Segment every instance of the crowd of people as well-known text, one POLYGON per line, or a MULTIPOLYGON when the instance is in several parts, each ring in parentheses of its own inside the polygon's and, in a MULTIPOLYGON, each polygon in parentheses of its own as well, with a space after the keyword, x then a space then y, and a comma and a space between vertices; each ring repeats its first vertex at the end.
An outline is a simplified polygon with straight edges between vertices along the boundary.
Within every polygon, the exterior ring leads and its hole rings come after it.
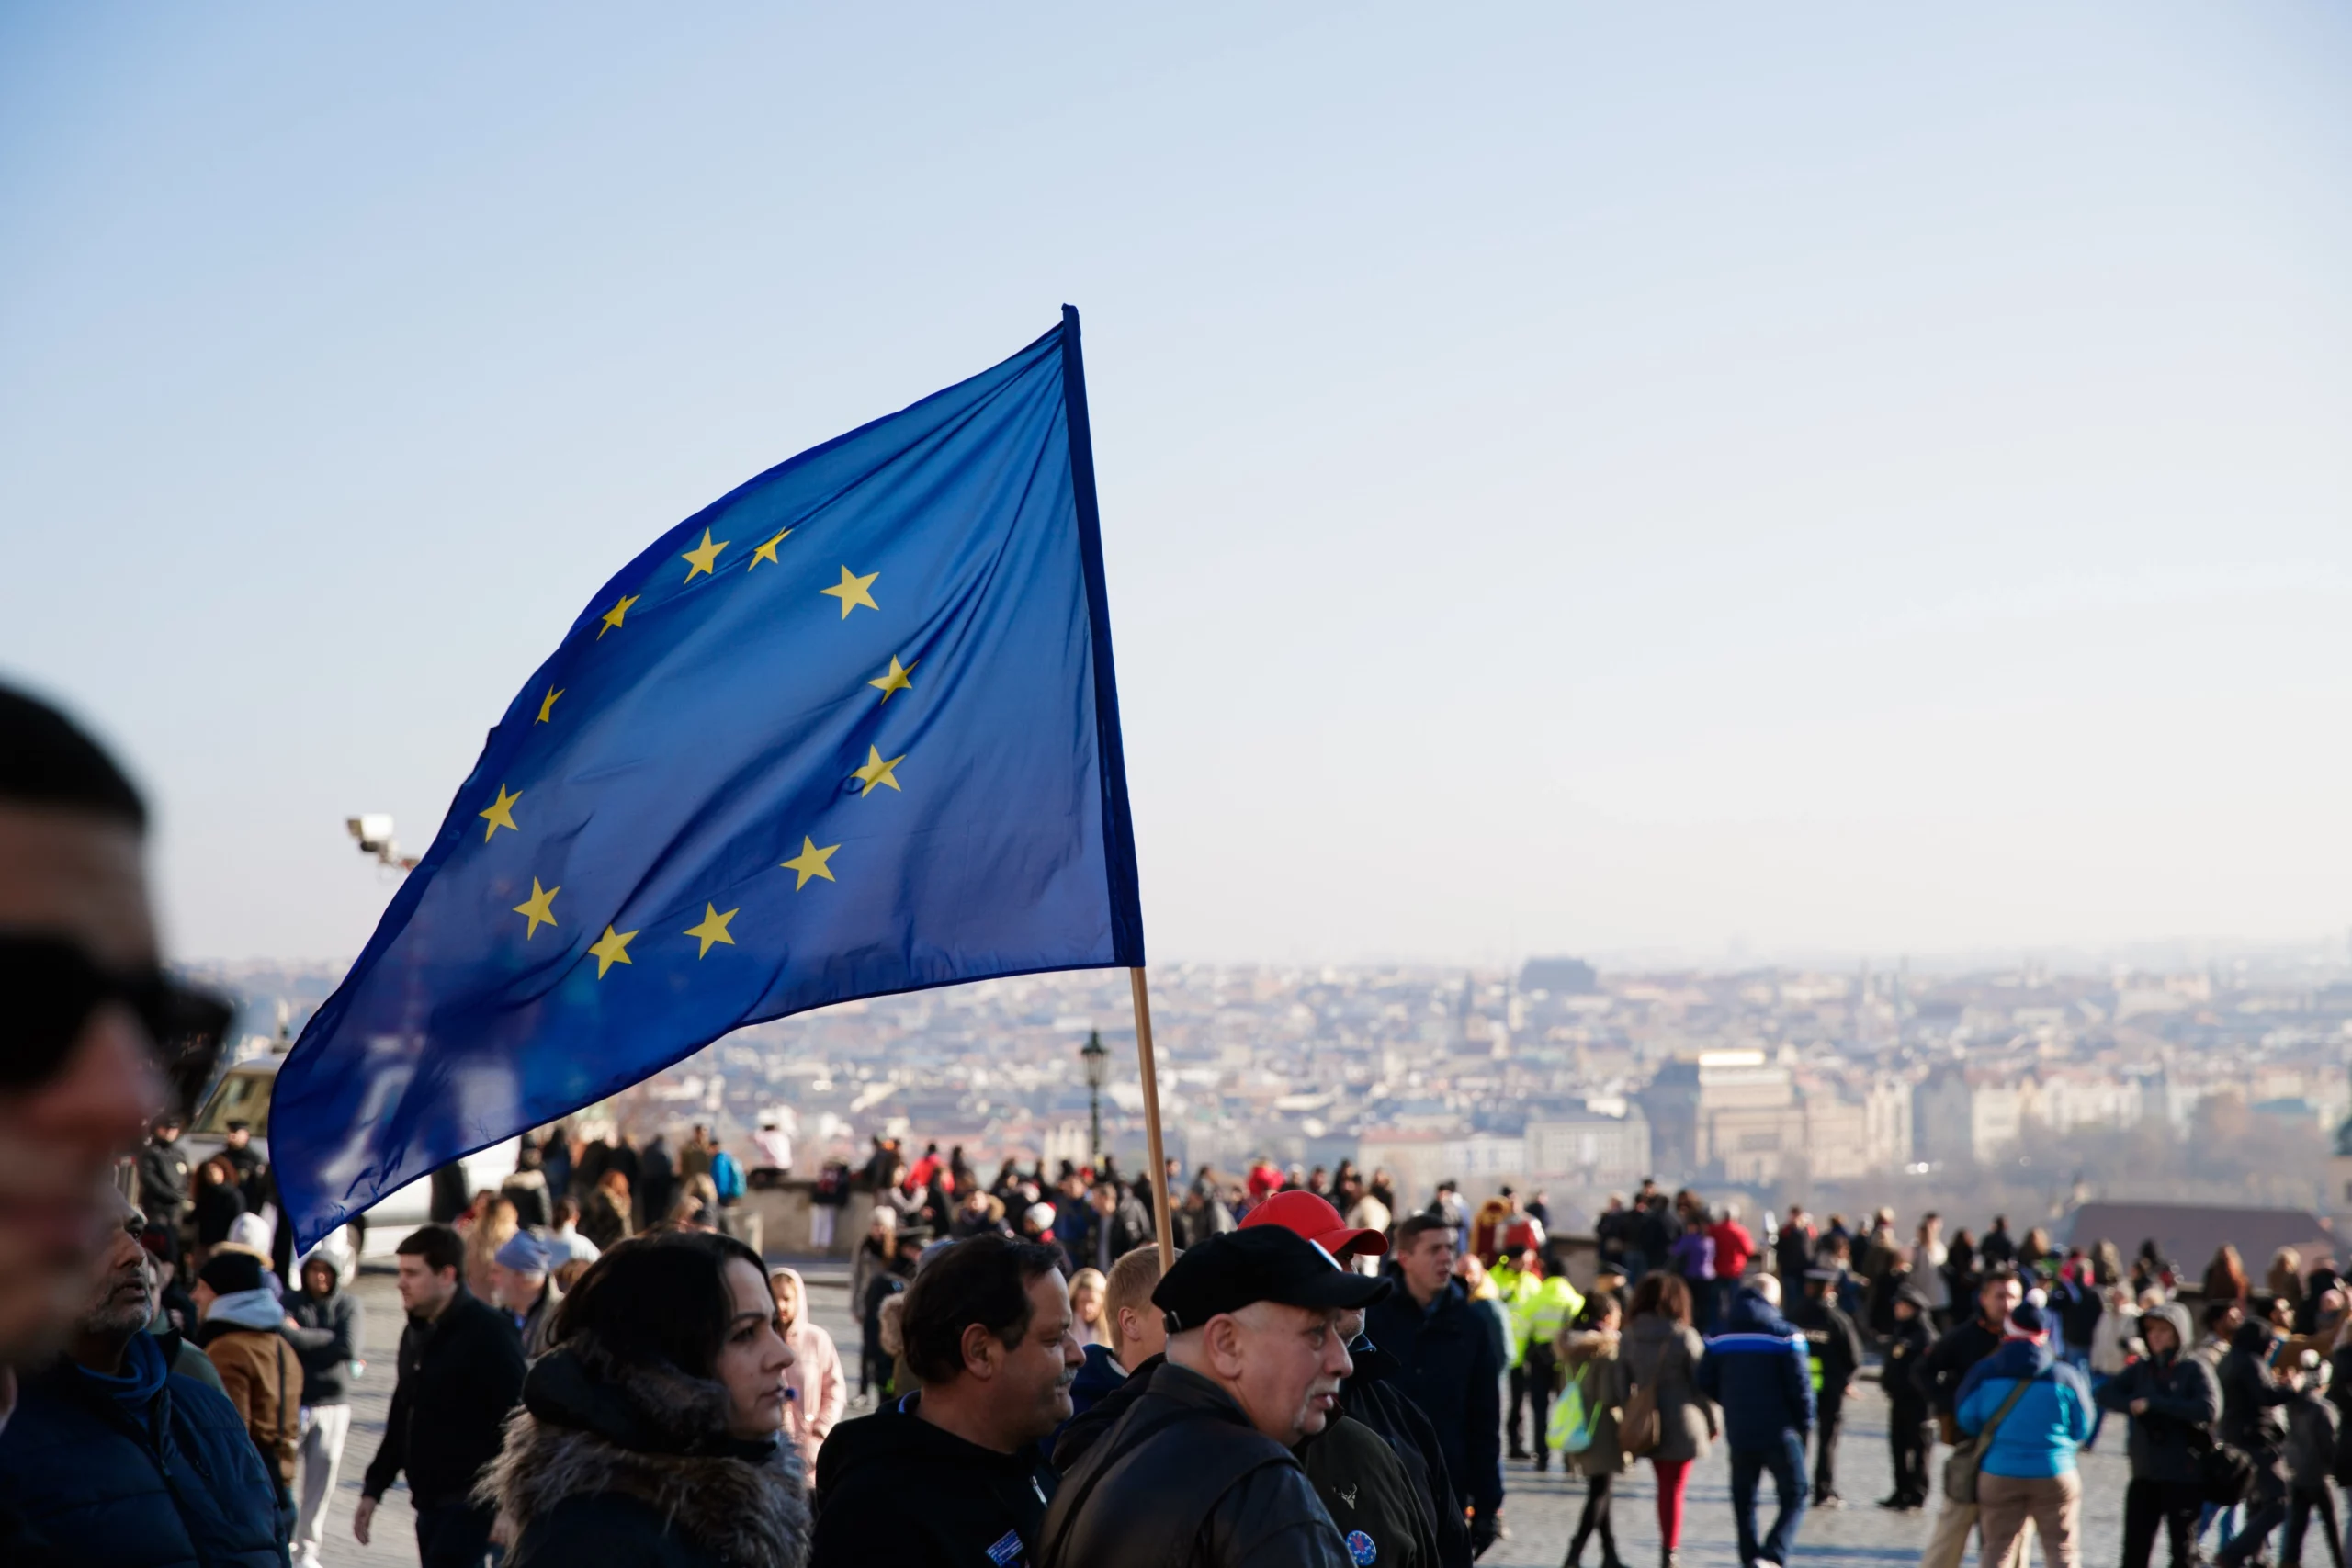
MULTIPOLYGON (((2193 1280, 2147 1244, 2128 1263, 2107 1243, 2056 1247, 2040 1230, 1945 1233, 1939 1217, 1762 1215, 1647 1186, 1599 1216, 1589 1275, 1537 1194, 1468 1203, 1451 1182, 1418 1207, 1380 1170, 1168 1171, 1173 1253, 1155 1244, 1157 1189, 1116 1169, 1004 1166, 985 1184, 960 1154, 877 1145, 864 1171, 830 1167, 818 1187, 829 1215, 865 1188, 875 1217, 856 1249, 851 1304, 862 1328, 856 1393, 801 1279, 727 1233, 744 1173, 703 1128, 681 1145, 560 1129, 526 1144, 511 1179, 471 1193, 457 1168, 435 1179, 435 1218, 398 1243, 401 1334, 390 1415, 350 1526, 368 1543, 388 1489, 405 1482, 424 1563, 759 1568, 812 1565, 1467 1564, 1505 1534, 1508 1465, 1559 1466, 1584 1484, 1568 1563, 1619 1564, 1612 1494, 1635 1463, 1650 1466, 1666 1568, 1678 1559, 1691 1469, 1719 1444, 1728 1451, 1734 1535, 1743 1563, 1786 1562, 1808 1507, 1835 1507, 1843 1408, 1873 1370, 1890 1408, 1891 1511, 1933 1509, 1922 1562, 2018 1564, 2032 1538, 2054 1568, 2081 1559, 2079 1451, 2125 1426, 2124 1568, 2147 1563, 2161 1533, 2182 1568, 2211 1540, 2213 1563, 2298 1562, 2312 1525, 2342 1564, 2335 1492, 2352 1468, 2338 1401, 2352 1397, 2352 1291, 2326 1261, 2278 1255, 2258 1284, 2227 1247, 2193 1280)), ((177 1147, 187 1099, 209 1077, 230 1012, 160 968, 141 865, 145 809, 111 759, 52 708, 0 690, 0 959, 17 1024, 0 1075, 0 1562, 255 1568, 314 1560, 335 1489, 366 1330, 341 1259, 256 1228, 271 1194, 248 1130, 199 1163, 177 1147)))

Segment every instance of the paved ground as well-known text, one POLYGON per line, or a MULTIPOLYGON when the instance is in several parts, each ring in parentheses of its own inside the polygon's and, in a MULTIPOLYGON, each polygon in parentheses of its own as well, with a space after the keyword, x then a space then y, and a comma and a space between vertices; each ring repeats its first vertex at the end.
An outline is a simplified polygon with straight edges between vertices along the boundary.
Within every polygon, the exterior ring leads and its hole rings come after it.
MULTIPOLYGON (((1862 1568, 1916 1562, 1929 1529, 1929 1514, 1891 1514, 1871 1506, 1891 1488, 1883 1402, 1874 1384, 1865 1383, 1849 1404, 1839 1469, 1848 1507, 1807 1514, 1796 1555, 1803 1560, 1862 1568)), ((378 1512, 374 1547, 362 1549, 350 1536, 350 1517, 366 1465, 381 1441, 402 1314, 389 1275, 367 1274, 356 1288, 368 1312, 368 1372, 356 1385, 353 1426, 339 1490, 330 1518, 323 1561, 339 1568, 378 1568, 415 1562, 413 1519, 403 1493, 396 1490, 378 1512)), ((1562 1562, 1583 1501, 1584 1483, 1512 1463, 1505 1517, 1510 1534, 1482 1560, 1481 1568, 1552 1568, 1562 1562)), ((1689 1568, 1737 1568, 1729 1508, 1727 1464, 1720 1449, 1690 1478, 1682 1559, 1689 1568)), ((2087 1496, 2081 1552, 2086 1564, 2104 1563, 2120 1550, 2121 1495, 2126 1478, 2119 1430, 2110 1430, 2083 1463, 2087 1496)), ((1646 1465, 1638 1465, 1619 1485, 1614 1515, 1622 1551, 1632 1568, 1652 1568, 1658 1556, 1654 1490, 1646 1465)), ((837 1264, 802 1266, 810 1285, 816 1319, 832 1332, 849 1366, 854 1368, 857 1338, 846 1310, 846 1269, 837 1264)), ((1598 1546, 1587 1549, 1585 1563, 1598 1565, 1598 1546)))

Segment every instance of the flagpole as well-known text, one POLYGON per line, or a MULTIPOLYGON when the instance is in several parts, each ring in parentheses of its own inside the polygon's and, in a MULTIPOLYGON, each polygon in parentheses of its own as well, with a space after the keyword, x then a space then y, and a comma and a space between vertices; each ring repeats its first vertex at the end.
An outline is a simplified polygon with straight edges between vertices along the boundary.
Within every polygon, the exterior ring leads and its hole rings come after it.
POLYGON ((1130 969, 1148 1151, 1148 1175, 1157 1242, 1163 1275, 1173 1265, 1172 1230, 1154 1051, 1152 1040, 1145 968, 1138 966, 1130 969))

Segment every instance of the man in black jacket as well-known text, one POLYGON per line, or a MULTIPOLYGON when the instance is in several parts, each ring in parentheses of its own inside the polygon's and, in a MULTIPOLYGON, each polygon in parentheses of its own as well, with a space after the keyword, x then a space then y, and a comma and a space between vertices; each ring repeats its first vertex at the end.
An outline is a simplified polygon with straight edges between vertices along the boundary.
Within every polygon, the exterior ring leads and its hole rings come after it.
MULTIPOLYGON (((1994 1269, 1983 1278, 1977 1292, 1977 1315, 1941 1336, 1913 1372, 1914 1385, 1926 1399, 1947 1443, 1957 1442, 1960 1435, 1955 1410, 1960 1385, 1971 1368, 2000 1348, 2008 1314, 2023 1301, 2023 1287, 2016 1275, 2006 1269, 1994 1269)), ((1978 1529, 1979 1507, 1975 1503, 1962 1503, 1945 1498, 1921 1560, 1922 1568, 1959 1568, 1971 1534, 1978 1529)))
MULTIPOLYGON (((1386 1282, 1351 1272, 1320 1247, 1280 1224, 1263 1224, 1214 1237, 1180 1257, 1153 1292, 1170 1330, 1166 1356, 1143 1391, 1072 1464, 1045 1523, 1038 1568, 1130 1568, 1168 1562, 1190 1568, 1337 1568, 1378 1559, 1378 1546, 1361 1524, 1344 1540, 1294 1450, 1326 1430, 1338 1406, 1339 1385, 1351 1369, 1340 1320, 1389 1293, 1386 1282)), ((1363 1453, 1393 1458, 1376 1440, 1363 1453)))
POLYGON ((467 1292, 459 1278, 464 1263, 463 1241, 447 1226, 427 1224, 402 1241, 398 1247, 399 1292, 410 1315, 399 1350, 397 1381, 380 1447, 367 1471, 353 1528, 359 1543, 369 1544, 374 1514, 384 1491, 405 1471, 415 1513, 420 1559, 424 1568, 480 1568, 488 1550, 493 1512, 471 1498, 478 1472, 502 1450, 504 1419, 519 1399, 526 1365, 513 1321, 467 1292))
POLYGON ((1916 1370, 1930 1350, 1927 1298, 1917 1287, 1906 1283, 1897 1292, 1893 1309, 1894 1326, 1885 1348, 1881 1382, 1889 1404, 1888 1422, 1894 1486, 1889 1496, 1881 1500, 1879 1506, 1904 1511, 1922 1507, 1929 1495, 1927 1454, 1934 1440, 1928 1401, 1915 1378, 1916 1370))
POLYGON ((1415 1214, 1399 1226, 1389 1272, 1400 1288, 1367 1314, 1366 1333, 1401 1365, 1391 1384, 1420 1408, 1436 1430, 1453 1488, 1471 1510, 1469 1525, 1473 1554, 1483 1552, 1498 1537, 1504 1495, 1501 1429, 1500 1365, 1495 1337, 1459 1283, 1451 1278, 1459 1235, 1440 1215, 1415 1214))
POLYGON ((334 1495, 350 1422, 349 1382, 351 1362, 358 1359, 364 1337, 364 1308, 355 1297, 342 1290, 334 1260, 316 1252, 302 1264, 300 1291, 285 1303, 291 1325, 282 1334, 297 1352, 302 1370, 299 1512, 290 1547, 294 1568, 315 1568, 329 1502, 334 1495))
POLYGON ((1008 1568, 1031 1562, 1056 1479, 1037 1446, 1071 1415, 1070 1385, 1083 1362, 1057 1249, 986 1234, 956 1242, 932 1254, 914 1276, 900 1320, 904 1361, 920 1388, 875 1413, 833 1427, 818 1456, 809 1568, 961 1568, 988 1562, 1008 1568))
POLYGON ((2096 1399, 2101 1407, 2131 1416, 2127 1442, 2131 1478, 2125 1492, 2122 1562, 2129 1568, 2143 1568, 2150 1561, 2159 1524, 2168 1532, 2172 1562, 2189 1562, 2205 1499, 2200 1470, 2200 1451, 2221 1410, 2221 1395, 2212 1372, 2201 1359, 2186 1352, 2192 1333, 2187 1309, 2169 1303, 2143 1314, 2139 1326, 2147 1350, 2098 1389, 2096 1399))
POLYGON ((2269 1365, 2277 1336, 2267 1322, 2253 1318, 2240 1325, 2216 1371, 2222 1403, 2217 1434, 2222 1441, 2242 1451, 2255 1467, 2255 1487, 2243 1528, 2211 1559, 2217 1568, 2244 1562, 2262 1549, 2287 1514, 2287 1487, 2283 1463, 2286 1426, 2283 1407, 2296 1396, 2294 1387, 2274 1376, 2269 1365))
POLYGON ((1862 1359, 1862 1342, 1854 1322, 1836 1305, 1833 1290, 1840 1276, 1836 1269, 1809 1269, 1804 1275, 1804 1294, 1789 1317, 1808 1341, 1810 1372, 1816 1402, 1815 1448, 1813 1506, 1817 1508, 1835 1508, 1842 1503, 1836 1485, 1836 1451, 1841 1429, 1843 1401, 1862 1359))

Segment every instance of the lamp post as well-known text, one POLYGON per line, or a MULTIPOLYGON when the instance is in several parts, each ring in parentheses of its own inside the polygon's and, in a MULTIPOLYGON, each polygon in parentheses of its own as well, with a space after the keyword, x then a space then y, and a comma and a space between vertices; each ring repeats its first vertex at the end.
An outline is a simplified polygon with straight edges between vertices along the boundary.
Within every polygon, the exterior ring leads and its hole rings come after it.
POLYGON ((1101 1092, 1107 1077, 1110 1053, 1102 1043, 1098 1030, 1090 1032, 1089 1040, 1080 1052, 1090 1092, 1091 1148, 1093 1164, 1099 1172, 1103 1156, 1101 1114, 1101 1092))

